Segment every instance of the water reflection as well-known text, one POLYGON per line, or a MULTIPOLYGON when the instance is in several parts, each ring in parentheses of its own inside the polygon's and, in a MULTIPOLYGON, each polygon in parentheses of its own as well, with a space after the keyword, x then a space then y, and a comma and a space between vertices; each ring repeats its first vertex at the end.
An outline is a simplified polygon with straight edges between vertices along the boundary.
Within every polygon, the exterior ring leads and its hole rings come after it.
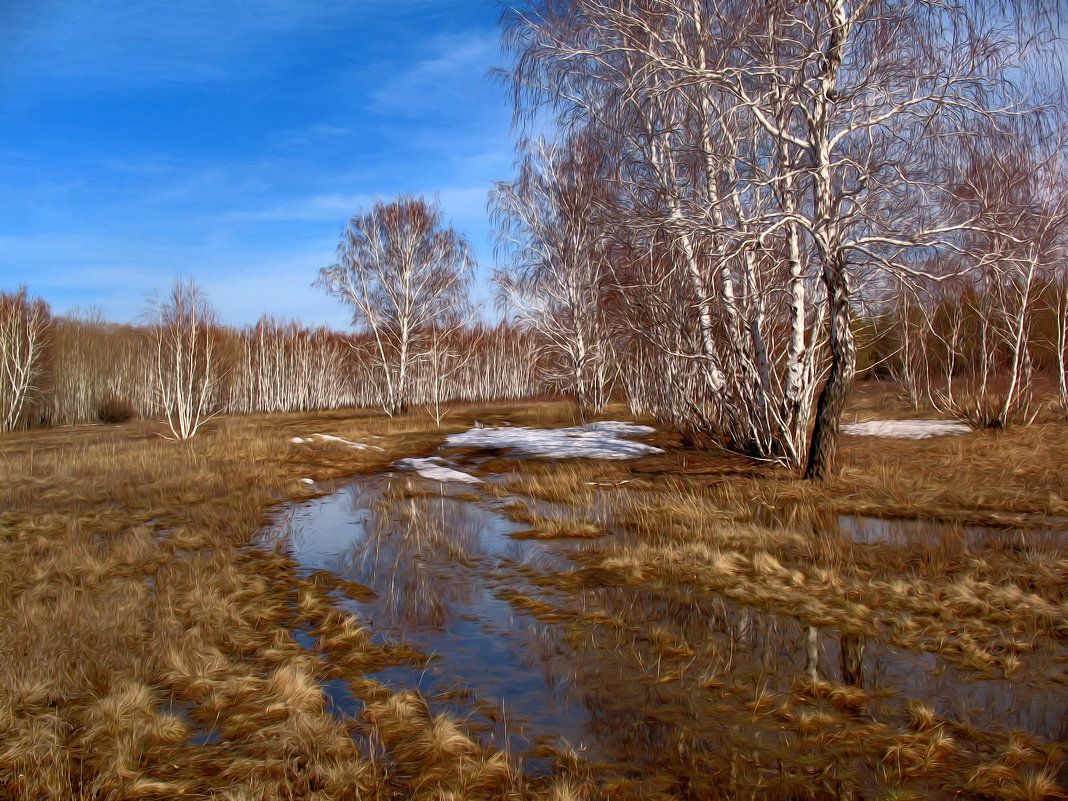
MULTIPOLYGON (((797 619, 738 605, 718 596, 695 597, 669 589, 604 588, 584 592, 586 608, 602 610, 608 616, 566 641, 569 655, 559 663, 587 709, 585 740, 589 753, 622 773, 640 766, 653 775, 677 777, 672 792, 722 786, 741 794, 758 792, 758 797, 808 797, 816 777, 835 777, 827 795, 869 790, 887 780, 885 756, 902 737, 912 736, 912 703, 920 703, 952 730, 962 752, 991 748, 986 735, 1018 730, 1060 743, 1068 736, 1063 686, 1055 681, 1016 683, 1001 679, 981 679, 942 662, 935 654, 902 651, 878 640, 804 625, 797 619)), ((948 764, 916 778, 911 788, 925 797, 943 797, 943 788, 961 787, 965 773, 948 764)))
POLYGON ((574 738, 580 736, 583 713, 570 702, 567 685, 551 664, 558 654, 549 628, 497 596, 498 589, 524 586, 527 576, 566 568, 565 546, 513 539, 510 535, 524 528, 488 507, 452 496, 446 487, 404 476, 362 481, 291 511, 289 522, 291 554, 307 568, 329 570, 341 578, 367 585, 378 596, 368 601, 340 600, 341 604, 371 623, 376 640, 412 644, 434 658, 427 666, 392 666, 369 676, 392 687, 418 689, 434 706, 468 716, 497 744, 521 753, 548 733, 574 738))
POLYGON ((643 673, 642 665, 656 664, 661 673, 648 674, 655 680, 674 671, 683 678, 687 672, 731 684, 762 686, 769 691, 788 693, 801 676, 865 689, 872 695, 873 711, 888 719, 903 719, 910 701, 923 701, 943 716, 998 730, 1021 729, 1055 742, 1068 739, 1068 701, 1063 692, 1064 670, 1049 666, 1022 682, 972 673, 943 662, 936 654, 914 652, 895 647, 878 639, 809 626, 792 617, 753 609, 717 596, 690 598, 676 592, 610 588, 597 591, 599 604, 621 622, 628 615, 655 622, 653 639, 622 628, 599 645, 598 654, 583 661, 600 669, 627 653, 630 664, 617 665, 621 677, 643 673))
POLYGON ((359 611, 371 613, 376 631, 406 638, 424 632, 440 632, 455 624, 458 615, 488 601, 484 572, 492 573, 496 563, 532 564, 543 555, 543 549, 508 536, 519 527, 489 509, 454 498, 441 489, 434 493, 423 483, 402 476, 356 483, 336 493, 300 507, 292 513, 289 523, 292 555, 302 564, 313 569, 327 569, 343 579, 368 585, 380 598, 359 611))
POLYGON ((350 500, 352 510, 363 519, 362 531, 342 550, 324 561, 326 567, 344 578, 366 584, 374 589, 382 601, 375 611, 375 625, 405 635, 425 629, 440 630, 456 615, 456 609, 476 603, 482 587, 458 575, 452 581, 446 576, 456 566, 465 566, 482 553, 482 526, 470 505, 447 502, 445 498, 406 497, 403 487, 392 486, 381 494, 365 490, 350 500))
MULTIPOLYGON (((1064 686, 1051 678, 1064 668, 1037 665, 1025 681, 980 677, 945 663, 937 655, 899 649, 879 639, 807 624, 688 587, 599 586, 596 582, 575 581, 573 554, 586 545, 511 538, 527 524, 512 522, 490 505, 498 501, 455 497, 439 485, 400 476, 363 481, 292 511, 288 548, 301 563, 374 588, 376 599, 338 601, 372 622, 375 638, 408 642, 437 657, 425 667, 392 667, 371 675, 391 687, 419 689, 435 707, 464 714, 493 742, 520 754, 539 744, 566 742, 608 776, 642 777, 646 789, 703 797, 715 786, 773 797, 841 797, 888 780, 884 759, 893 737, 910 730, 910 703, 923 702, 938 718, 967 724, 954 735, 976 752, 985 733, 1018 729, 1057 743, 1068 738, 1064 686)), ((936 798, 961 777, 934 773, 915 786, 936 798)), ((527 769, 545 770, 549 763, 528 759, 527 769)))

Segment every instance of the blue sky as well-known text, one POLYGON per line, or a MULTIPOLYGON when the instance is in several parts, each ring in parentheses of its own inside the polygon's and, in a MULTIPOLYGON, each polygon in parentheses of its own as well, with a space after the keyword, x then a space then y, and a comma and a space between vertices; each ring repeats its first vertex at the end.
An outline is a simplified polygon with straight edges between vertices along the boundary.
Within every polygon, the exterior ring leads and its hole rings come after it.
POLYGON ((511 114, 506 93, 486 72, 502 62, 496 28, 499 6, 488 2, 389 0, 8 0, 0 4, 0 108, 0 290, 26 285, 58 312, 94 306, 114 321, 136 321, 153 291, 165 291, 177 276, 191 276, 203 287, 227 324, 246 324, 268 314, 345 328, 349 317, 334 300, 310 286, 318 268, 331 262, 342 225, 363 205, 404 192, 438 194, 447 218, 470 238, 478 255, 483 286, 493 265, 485 196, 495 180, 507 179, 512 171, 511 114))

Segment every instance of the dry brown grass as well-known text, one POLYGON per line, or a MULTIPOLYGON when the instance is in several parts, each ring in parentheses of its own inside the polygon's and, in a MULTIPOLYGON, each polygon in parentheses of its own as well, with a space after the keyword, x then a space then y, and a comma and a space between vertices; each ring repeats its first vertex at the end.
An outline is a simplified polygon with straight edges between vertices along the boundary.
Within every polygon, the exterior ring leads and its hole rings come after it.
MULTIPOLYGON (((978 431, 968 435, 916 440, 845 436, 840 440, 840 474, 821 484, 801 480, 796 472, 713 449, 698 449, 685 445, 677 434, 660 433, 646 439, 666 452, 629 462, 582 460, 564 463, 503 461, 494 468, 517 471, 515 478, 497 491, 503 495, 512 492, 546 501, 590 506, 603 495, 601 488, 624 485, 633 490, 662 492, 672 506, 694 494, 715 508, 718 518, 810 524, 836 514, 868 515, 889 518, 918 518, 1000 526, 1047 525, 1048 518, 1068 518, 1068 424, 1054 420, 1004 431, 978 431)), ((859 385, 845 416, 849 419, 928 417, 932 414, 914 412, 900 402, 891 387, 872 383, 859 385)), ((607 416, 626 414, 614 407, 607 416)))
POLYGON ((329 599, 329 591, 362 592, 324 574, 302 576, 288 557, 253 546, 272 504, 314 496, 336 478, 382 469, 396 458, 427 453, 446 432, 470 426, 473 411, 461 409, 439 431, 418 416, 387 419, 366 412, 219 418, 188 443, 163 440, 150 422, 9 434, 0 439, 0 683, 0 797, 16 799, 191 797, 239 799, 421 797, 510 797, 517 791, 514 771, 504 759, 479 747, 451 722, 434 718, 391 724, 388 715, 346 722, 327 712, 321 681, 342 676, 352 679, 355 692, 372 703, 385 703, 390 693, 359 679, 359 671, 411 655, 374 647, 359 622, 338 612, 329 599), (362 451, 337 443, 291 444, 290 438, 318 432, 376 446, 362 451), (299 630, 313 631, 319 645, 310 651, 293 640, 299 630), (376 746, 359 744, 379 739, 386 754, 373 759, 376 746), (401 755, 408 737, 422 749, 401 755))
MULTIPOLYGON (((632 462, 522 462, 503 455, 477 466, 481 472, 514 471, 505 485, 486 485, 487 494, 522 496, 505 511, 540 537, 588 537, 576 571, 539 577, 529 592, 501 591, 515 607, 563 631, 583 682, 606 727, 643 767, 603 769, 561 752, 559 776, 530 784, 502 754, 482 746, 458 720, 433 713, 416 694, 392 692, 362 674, 384 664, 419 658, 404 648, 375 646, 363 622, 333 605, 335 593, 365 598, 368 589, 321 572, 306 576, 285 554, 254 546, 272 505, 322 494, 336 478, 382 470, 397 457, 427 455, 447 433, 472 424, 569 425, 575 422, 563 404, 457 408, 438 430, 423 417, 386 418, 364 413, 219 418, 190 443, 171 443, 145 422, 25 433, 0 438, 0 798, 513 798, 539 791, 553 798, 849 797, 876 788, 886 797, 934 797, 957 790, 986 799, 1062 797, 1065 760, 1058 746, 1016 733, 982 731, 917 704, 888 715, 877 693, 840 683, 780 676, 717 631, 723 602, 915 652, 927 651, 962 669, 1027 682, 1053 671, 1034 657, 1068 639, 1068 565, 1063 544, 999 545, 969 552, 951 544, 861 545, 842 541, 832 523, 840 512, 978 522, 1025 522, 1066 513, 1068 426, 1055 424, 929 441, 844 440, 841 476, 820 486, 726 454, 686 449, 669 433, 652 438, 668 452, 632 462), (321 683, 341 678, 367 707, 357 720, 330 714, 321 683), (291 444, 290 438, 318 432, 376 446, 361 450, 330 442, 291 444)), ((893 401, 866 396, 856 410, 897 416, 893 401)))
POLYGON ((840 449, 840 474, 819 485, 804 481, 787 469, 754 465, 743 458, 712 451, 697 451, 681 447, 666 437, 660 444, 668 449, 664 455, 647 457, 630 470, 618 466, 617 478, 642 481, 641 485, 671 489, 698 487, 725 514, 741 518, 780 519, 785 515, 803 515, 815 508, 825 513, 937 519, 989 525, 1043 525, 1045 517, 1068 517, 1068 426, 1061 422, 917 441, 867 437, 843 437, 840 449))
MULTIPOLYGON (((892 797, 1063 798, 1068 772, 1062 745, 1006 730, 939 716, 925 705, 895 706, 877 692, 821 679, 782 684, 781 668, 801 675, 804 663, 795 656, 752 664, 785 648, 803 651, 804 629, 841 636, 843 665, 848 643, 873 643, 905 653, 928 652, 963 675, 1014 683, 1025 696, 1032 687, 1054 694, 1063 686, 1068 625, 1068 551, 1064 539, 1027 533, 1029 528, 1064 527, 1056 518, 1068 512, 1068 424, 1048 422, 1031 427, 922 441, 844 438, 841 476, 815 486, 786 471, 727 454, 686 448, 669 433, 651 439, 667 452, 631 462, 536 463, 510 466, 515 473, 497 492, 516 495, 504 511, 534 529, 558 524, 556 509, 572 509, 572 524, 615 533, 584 546, 578 570, 542 578, 530 592, 503 594, 516 608, 567 631, 587 702, 616 723, 606 734, 632 755, 657 754, 643 772, 621 765, 597 768, 596 787, 623 797, 892 797), (856 543, 838 534, 840 513, 914 520, 915 537, 893 542, 856 543), (801 630, 773 647, 747 644, 752 619, 763 620, 769 613, 801 630), (923 529, 922 520, 995 526, 979 544, 923 529), (743 611, 733 636, 717 643, 714 629, 724 601, 743 611), (642 741, 643 726, 627 723, 625 710, 651 721, 642 741), (998 528, 1022 525, 1023 533, 998 528)), ((910 417, 892 397, 869 388, 854 410, 860 417, 910 417)))

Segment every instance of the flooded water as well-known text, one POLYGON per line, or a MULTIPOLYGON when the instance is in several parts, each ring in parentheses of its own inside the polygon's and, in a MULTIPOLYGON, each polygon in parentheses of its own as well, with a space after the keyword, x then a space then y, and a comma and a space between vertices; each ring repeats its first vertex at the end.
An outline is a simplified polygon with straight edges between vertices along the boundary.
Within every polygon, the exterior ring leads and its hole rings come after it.
MULTIPOLYGON (((832 724, 845 732, 864 731, 876 721, 887 732, 908 731, 909 703, 922 702, 940 718, 991 731, 1019 730, 1054 743, 1068 740, 1065 663, 1040 666, 1014 681, 953 667, 934 654, 907 651, 880 641, 846 636, 834 629, 814 630, 795 618, 741 605, 715 594, 660 587, 579 586, 557 580, 578 567, 572 556, 588 546, 579 540, 521 540, 511 536, 529 527, 507 519, 504 501, 401 474, 357 481, 332 494, 289 510, 285 546, 301 565, 371 587, 377 596, 367 601, 337 600, 367 623, 379 641, 412 644, 431 658, 423 665, 392 667, 370 675, 393 689, 418 689, 436 709, 460 713, 490 742, 526 757, 526 770, 536 773, 550 769, 538 746, 570 747, 591 762, 655 776, 679 793, 725 771, 737 777, 742 754, 753 786, 789 774, 802 784, 809 769, 853 775, 861 788, 886 778, 877 758, 849 745, 826 746, 814 758, 792 732, 823 701, 806 697, 805 680, 864 688, 864 701, 832 724)), ((910 541, 921 533, 869 519, 841 518, 841 534, 859 542, 910 541)), ((358 715, 360 704, 339 680, 327 687, 335 711, 358 715)), ((946 528, 939 536, 958 538, 962 545, 987 532, 946 528)))
MULTIPOLYGON (((487 506, 455 498, 440 484, 398 476, 350 484, 331 495, 293 509, 288 520, 290 553, 306 568, 328 570, 341 578, 367 585, 377 596, 368 602, 338 601, 368 623, 378 641, 411 644, 432 658, 425 666, 389 668, 369 675, 390 687, 417 689, 432 701, 433 706, 466 715, 498 745, 519 753, 548 737, 578 738, 582 731, 583 712, 572 703, 565 684, 546 665, 546 644, 552 641, 545 625, 496 596, 501 587, 523 587, 526 574, 566 568, 566 546, 510 537, 525 528, 487 506)), ((352 715, 360 705, 336 686, 331 688, 334 705, 352 715)))

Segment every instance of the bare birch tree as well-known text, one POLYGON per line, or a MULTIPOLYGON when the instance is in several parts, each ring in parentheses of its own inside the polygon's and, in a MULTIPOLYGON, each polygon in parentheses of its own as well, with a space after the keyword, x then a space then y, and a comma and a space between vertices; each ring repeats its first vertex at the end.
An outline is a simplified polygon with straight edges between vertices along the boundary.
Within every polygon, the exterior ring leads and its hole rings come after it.
POLYGON ((961 171, 954 187, 954 200, 968 209, 967 215, 975 220, 968 235, 965 262, 974 290, 969 297, 978 325, 978 360, 971 395, 956 409, 977 424, 998 429, 1016 421, 1034 419, 1030 386, 1034 368, 1032 327, 1044 288, 1063 276, 1068 247, 1068 129, 1049 130, 1039 119, 1019 117, 1003 128, 986 131, 984 136, 967 142, 961 171))
POLYGON ((1054 300, 1052 304, 1055 358, 1056 368, 1056 384, 1058 391, 1058 397, 1062 413, 1068 418, 1068 277, 1062 273, 1052 286, 1054 300))
POLYGON ((193 437, 203 423, 215 413, 213 406, 220 376, 215 345, 217 318, 205 294, 190 280, 178 279, 167 296, 153 301, 150 313, 152 339, 155 347, 155 381, 160 405, 173 438, 183 440, 193 437))
POLYGON ((49 308, 42 300, 29 300, 24 286, 16 294, 0 293, 0 431, 11 431, 25 425, 27 414, 42 390, 41 384, 44 374, 44 356, 51 320, 49 308))
POLYGON ((389 203, 375 202, 369 212, 361 212, 352 218, 337 249, 338 262, 320 270, 317 284, 351 308, 353 325, 370 335, 370 356, 385 387, 383 407, 390 416, 404 410, 413 399, 412 376, 417 364, 428 357, 429 335, 435 327, 455 318, 456 310, 466 306, 468 286, 474 263, 467 240, 444 221, 440 205, 420 197, 402 196, 389 203))
POLYGON ((610 270, 605 236, 601 233, 596 206, 607 185, 604 153, 591 137, 579 135, 557 146, 542 140, 525 144, 519 164, 519 175, 512 183, 498 183, 490 199, 500 252, 510 258, 510 266, 494 274, 500 301, 519 321, 534 328, 554 350, 562 371, 546 376, 550 382, 575 394, 582 417, 600 412, 608 400, 612 376, 611 338, 605 318, 605 292, 610 270))
POLYGON ((431 416, 439 428, 442 420, 449 410, 446 402, 461 395, 464 391, 461 386, 463 374, 469 367, 480 344, 476 334, 465 342, 462 334, 470 321, 457 313, 443 319, 429 331, 426 338, 427 344, 424 370, 427 395, 425 400, 431 416))

